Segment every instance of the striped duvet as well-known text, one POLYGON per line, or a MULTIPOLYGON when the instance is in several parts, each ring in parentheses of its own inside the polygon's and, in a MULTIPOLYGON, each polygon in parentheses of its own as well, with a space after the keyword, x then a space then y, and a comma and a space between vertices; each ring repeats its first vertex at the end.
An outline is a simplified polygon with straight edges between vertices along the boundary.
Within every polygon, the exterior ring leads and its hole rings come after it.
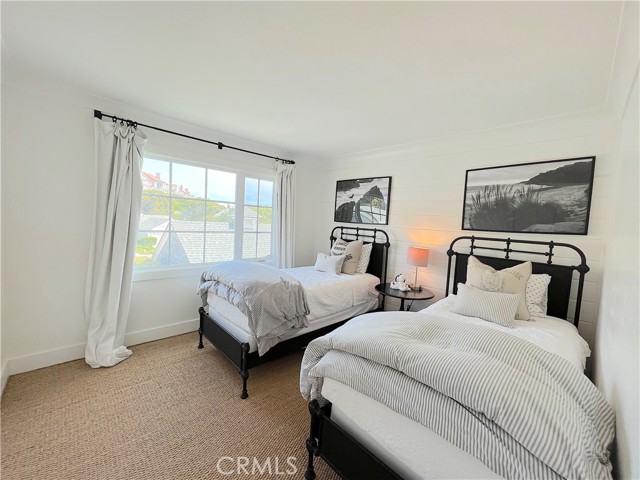
POLYGON ((611 466, 607 449, 614 437, 614 414, 595 386, 566 360, 527 341, 497 330, 421 313, 399 312, 380 312, 357 317, 340 328, 310 343, 303 358, 300 383, 301 392, 306 400, 316 399, 323 405, 322 382, 325 376, 341 382, 422 424, 481 461, 498 474, 507 478, 555 478, 588 479, 611 478, 611 466))

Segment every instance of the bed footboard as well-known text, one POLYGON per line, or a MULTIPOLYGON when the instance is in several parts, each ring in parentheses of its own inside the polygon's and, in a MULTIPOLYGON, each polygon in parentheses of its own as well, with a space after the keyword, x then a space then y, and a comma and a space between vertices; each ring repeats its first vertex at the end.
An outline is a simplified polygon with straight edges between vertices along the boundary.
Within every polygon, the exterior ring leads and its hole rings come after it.
POLYGON ((208 315, 204 308, 200 307, 199 312, 200 320, 198 349, 204 348, 203 337, 207 338, 214 347, 218 350, 237 368, 242 380, 242 388, 240 397, 245 400, 248 396, 247 383, 249 376, 249 369, 274 359, 302 349, 313 339, 323 335, 344 324, 347 320, 342 321, 302 335, 297 336, 277 344, 266 353, 260 357, 257 351, 250 352, 250 344, 238 340, 208 315))
POLYGON ((321 457, 337 473, 344 479, 350 479, 373 478, 381 480, 396 480, 402 478, 369 450, 363 446, 340 426, 331 420, 331 403, 321 408, 317 401, 313 400, 309 404, 309 411, 311 416, 310 435, 306 443, 308 454, 308 464, 304 476, 306 480, 315 480, 314 456, 321 457))
POLYGON ((203 339, 203 335, 237 368, 242 379, 242 390, 240 396, 243 399, 248 398, 247 383, 249 375, 250 361, 250 345, 244 342, 240 342, 212 319, 207 314, 203 307, 199 307, 199 313, 200 317, 199 338, 198 349, 204 348, 203 339))

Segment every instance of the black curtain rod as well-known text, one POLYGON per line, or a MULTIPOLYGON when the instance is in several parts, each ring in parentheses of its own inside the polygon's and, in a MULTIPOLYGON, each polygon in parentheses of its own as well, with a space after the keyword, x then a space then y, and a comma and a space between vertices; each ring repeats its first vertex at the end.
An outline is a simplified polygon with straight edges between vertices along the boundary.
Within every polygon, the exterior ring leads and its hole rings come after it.
POLYGON ((268 155, 223 144, 222 142, 216 142, 164 129, 140 123, 127 119, 106 114, 98 110, 94 110, 94 117, 100 119, 107 117, 113 119, 114 122, 117 121, 123 122, 134 127, 141 126, 177 136, 210 144, 215 145, 221 150, 226 148, 250 154, 273 159, 286 164, 295 164, 294 161, 268 155))

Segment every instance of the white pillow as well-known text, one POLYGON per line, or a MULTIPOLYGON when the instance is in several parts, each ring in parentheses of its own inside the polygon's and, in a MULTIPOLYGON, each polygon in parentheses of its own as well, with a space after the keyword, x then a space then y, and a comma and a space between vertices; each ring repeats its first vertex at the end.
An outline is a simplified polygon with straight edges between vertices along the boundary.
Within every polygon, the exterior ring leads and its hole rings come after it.
POLYGON ((522 295, 518 294, 485 291, 465 284, 459 283, 454 305, 452 311, 461 315, 476 317, 494 323, 507 327, 513 327, 515 315, 522 295))
POLYGON ((314 268, 319 271, 340 274, 345 257, 344 255, 334 256, 327 255, 318 251, 317 257, 314 268))
POLYGON ((551 280, 551 276, 547 274, 532 274, 529 278, 526 288, 526 299, 528 311, 532 316, 539 317, 546 317, 547 311, 548 289, 551 280))
POLYGON ((342 273, 344 273, 352 275, 356 273, 360 258, 363 245, 363 240, 357 240, 349 242, 342 239, 337 239, 333 245, 330 254, 333 256, 340 256, 341 255, 345 257, 342 266, 342 273))
POLYGON ((467 265, 467 277, 466 284, 487 291, 517 294, 521 295, 515 318, 521 320, 528 320, 530 316, 527 306, 526 297, 526 286, 532 270, 532 266, 531 262, 526 262, 504 269, 497 271, 490 266, 483 263, 474 256, 470 256, 467 265))
POLYGON ((358 265, 356 269, 356 273, 361 274, 366 273, 370 259, 371 254, 372 252, 373 244, 369 243, 367 244, 363 244, 361 253, 358 265))

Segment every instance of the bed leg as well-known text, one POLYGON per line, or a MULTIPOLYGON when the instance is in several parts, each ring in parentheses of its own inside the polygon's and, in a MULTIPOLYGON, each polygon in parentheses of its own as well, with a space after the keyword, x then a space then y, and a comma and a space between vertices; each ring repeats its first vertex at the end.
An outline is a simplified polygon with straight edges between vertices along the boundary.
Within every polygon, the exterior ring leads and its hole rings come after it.
POLYGON ((242 353, 241 356, 241 363, 240 374, 243 380, 243 383, 241 395, 240 394, 241 399, 246 399, 248 396, 247 385, 247 381, 249 376, 248 365, 248 357, 250 346, 248 343, 242 343, 241 346, 242 353))
POLYGON ((306 442, 306 447, 308 451, 308 464, 304 476, 305 480, 314 480, 316 476, 314 468, 314 457, 318 450, 318 446, 316 438, 318 434, 319 420, 320 408, 317 401, 313 399, 308 406, 311 417, 310 428, 310 435, 306 442))
POLYGON ((199 336, 199 340, 198 349, 202 349, 204 348, 203 339, 203 329, 204 325, 203 324, 204 320, 203 316, 204 310, 201 306, 199 309, 200 318, 199 331, 198 329, 199 336))
POLYGON ((247 384, 247 380, 249 376, 249 374, 248 370, 242 370, 241 369, 240 374, 243 380, 243 385, 241 395, 240 394, 241 399, 245 399, 248 397, 247 384))

